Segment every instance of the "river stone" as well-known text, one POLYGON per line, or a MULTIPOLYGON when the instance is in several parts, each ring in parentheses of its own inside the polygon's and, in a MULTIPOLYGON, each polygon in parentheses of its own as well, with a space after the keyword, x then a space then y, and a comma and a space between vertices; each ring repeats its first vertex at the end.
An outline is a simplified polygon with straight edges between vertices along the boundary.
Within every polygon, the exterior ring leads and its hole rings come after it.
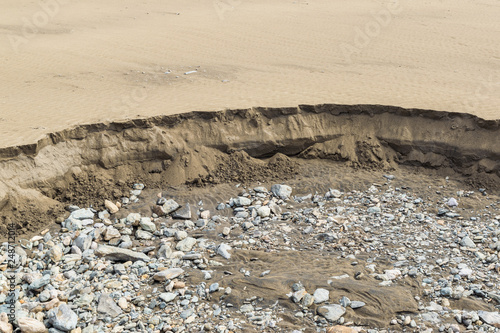
POLYGON ((154 233, 157 229, 155 223, 151 221, 151 218, 147 217, 143 217, 140 221, 140 225, 142 229, 148 232, 154 233))
POLYGON ((314 297, 314 303, 318 304, 321 303, 328 301, 329 297, 329 291, 325 289, 321 288, 317 288, 313 295, 314 297))
POLYGON ((188 220, 191 219, 191 208, 188 202, 186 205, 175 211, 172 215, 173 218, 178 219, 184 219, 188 220))
POLYGON ((94 213, 89 209, 79 209, 74 211, 70 214, 70 216, 71 218, 79 220, 93 219, 94 217, 94 213))
POLYGON ((36 290, 41 288, 50 283, 51 279, 50 275, 48 274, 47 274, 42 277, 33 281, 28 287, 28 289, 32 290, 36 290))
POLYGON ((179 251, 187 252, 191 251, 191 250, 196 243, 197 241, 196 239, 191 237, 188 237, 177 243, 176 248, 179 251))
POLYGON ((474 248, 476 247, 475 243, 471 240, 469 236, 465 236, 460 242, 460 245, 465 247, 474 248))
POLYGON ((479 312, 478 310, 478 314, 481 319, 482 320, 489 325, 497 326, 498 327, 497 325, 500 325, 500 313, 496 312, 489 312, 480 310, 479 312))
POLYGON ((175 299, 177 295, 177 294, 171 292, 167 292, 165 293, 161 293, 159 297, 160 297, 160 299, 167 303, 168 303, 175 299))
POLYGON ((74 313, 66 303, 62 303, 56 308, 51 309, 48 313, 48 318, 51 325, 55 328, 65 332, 75 329, 77 325, 78 317, 75 312, 74 313))
POLYGON ((126 249, 105 245, 99 245, 95 252, 96 255, 107 259, 113 261, 136 261, 141 260, 147 262, 151 259, 146 254, 126 249))
POLYGON ((180 208, 180 206, 177 202, 172 199, 168 199, 162 206, 163 210, 165 214, 169 214, 180 208))
POLYGON ((231 248, 229 245, 222 243, 217 248, 217 254, 221 255, 222 257, 226 259, 230 259, 231 255, 228 251, 232 249, 231 248))
POLYGON ((21 331, 21 333, 44 333, 48 332, 48 330, 43 323, 35 319, 27 317, 23 317, 25 318, 19 318, 18 321, 18 325, 21 331))
POLYGON ((153 279, 157 281, 163 281, 170 280, 177 277, 181 275, 185 271, 181 268, 171 268, 164 270, 157 273, 153 276, 153 279))
POLYGON ((103 313, 112 317, 113 318, 119 315, 123 312, 121 308, 116 304, 112 297, 108 294, 102 294, 99 299, 99 301, 97 309, 98 312, 103 313))
POLYGON ((148 240, 153 238, 153 234, 150 232, 143 230, 138 229, 135 235, 137 239, 139 239, 148 240))
POLYGON ((292 188, 290 186, 286 185, 274 184, 276 185, 272 185, 271 190, 271 191, 275 196, 280 198, 283 200, 287 200, 290 196, 292 192, 292 188))
POLYGON ((246 206, 248 206, 252 204, 252 200, 248 198, 244 197, 239 197, 235 199, 234 200, 234 204, 239 207, 246 206))
POLYGON ((332 304, 334 305, 328 305, 322 306, 318 308, 317 313, 322 316, 328 320, 332 322, 334 322, 341 318, 345 313, 346 312, 345 308, 340 305, 336 304, 332 304))
POLYGON ((106 209, 112 214, 114 214, 118 212, 119 210, 118 206, 109 200, 105 200, 104 204, 105 204, 106 209))
POLYGON ((262 217, 266 217, 270 216, 271 211, 269 207, 267 206, 262 206, 257 210, 257 214, 262 217))
POLYGON ((74 245, 81 249, 83 251, 90 249, 92 242, 92 237, 88 235, 79 235, 74 241, 74 245))
POLYGON ((60 245, 56 245, 52 247, 49 253, 49 257, 55 262, 57 262, 61 260, 63 255, 63 252, 60 245))

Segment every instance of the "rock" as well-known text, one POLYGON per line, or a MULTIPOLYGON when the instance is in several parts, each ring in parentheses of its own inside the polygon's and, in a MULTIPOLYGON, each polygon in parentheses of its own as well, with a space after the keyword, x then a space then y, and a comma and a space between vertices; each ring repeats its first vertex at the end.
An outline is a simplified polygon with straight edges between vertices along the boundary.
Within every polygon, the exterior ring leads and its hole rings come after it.
POLYGON ((257 210, 257 214, 261 217, 268 217, 270 216, 271 210, 268 206, 262 206, 257 210))
POLYGON ((163 281, 170 280, 179 276, 185 272, 182 268, 170 268, 165 270, 164 270, 157 273, 153 276, 153 279, 157 281, 163 281))
POLYGON ((217 248, 217 254, 221 255, 222 257, 226 259, 230 259, 231 255, 228 251, 231 250, 231 247, 228 245, 224 243, 221 243, 217 248))
POLYGON ((78 247, 80 250, 84 251, 90 249, 92 242, 92 237, 87 235, 79 235, 74 241, 74 245, 78 247))
POLYGON ((157 253, 157 257, 160 258, 170 258, 172 254, 172 249, 169 244, 162 244, 160 247, 160 248, 157 253))
POLYGON ((121 297, 118 301, 118 305, 122 310, 126 310, 127 309, 129 305, 127 300, 125 299, 127 298, 121 297))
POLYGON ((143 217, 142 219, 141 217, 140 224, 141 228, 145 231, 153 233, 157 230, 155 223, 151 221, 151 218, 147 217, 143 217))
POLYGON ((28 287, 28 289, 33 290, 37 290, 41 288, 50 283, 51 279, 50 275, 48 274, 47 274, 42 277, 33 281, 28 287))
POLYGON ((94 217, 94 213, 89 209, 80 209, 73 211, 70 215, 70 217, 74 219, 79 220, 93 219, 94 217))
POLYGON ((111 214, 114 214, 118 212, 119 210, 118 206, 112 202, 106 199, 104 203, 106 208, 111 214))
POLYGON ((150 259, 146 254, 126 249, 105 245, 99 245, 95 252, 96 255, 114 261, 136 261, 141 260, 147 263, 150 259))
POLYGON ((350 306, 351 305, 351 301, 348 297, 344 296, 340 299, 339 303, 341 303, 339 304, 346 308, 350 306))
POLYGON ((367 209, 367 212, 373 214, 380 214, 381 212, 381 208, 377 206, 372 206, 367 209))
POLYGON ((328 301, 329 297, 329 291, 325 289, 321 288, 317 288, 313 295, 314 297, 314 303, 317 304, 322 303, 328 301))
POLYGON ((174 236, 177 241, 180 241, 186 239, 188 236, 187 232, 180 230, 179 230, 175 232, 174 236))
POLYGON ((22 333, 44 333, 48 332, 48 330, 43 323, 35 319, 34 319, 26 317, 22 318, 18 318, 18 325, 22 333))
POLYGON ((450 207, 457 207, 458 205, 458 203, 456 199, 454 198, 450 198, 447 202, 446 204, 450 207))
POLYGON ((296 303, 300 302, 302 299, 307 293, 308 292, 304 289, 299 289, 301 290, 295 291, 296 292, 292 293, 292 297, 291 297, 293 302, 296 303))
POLYGON ((460 245, 465 247, 474 248, 476 247, 475 243, 471 240, 469 236, 465 236, 460 242, 460 245))
POLYGON ((366 305, 364 302, 360 301, 352 301, 350 305, 351 308, 354 309, 360 308, 366 305))
POLYGON ((489 312, 480 310, 477 313, 483 322, 487 323, 489 325, 496 326, 498 329, 500 326, 500 313, 496 312, 489 312))
POLYGON ((121 235, 119 231, 115 228, 112 226, 108 226, 105 231, 104 234, 104 240, 108 241, 114 238, 118 238, 122 236, 121 235))
POLYGON ((11 323, 10 323, 7 315, 5 312, 1 312, 3 313, 0 313, 0 332, 3 333, 12 333, 13 331, 13 327, 11 323))
POLYGON ((314 297, 312 295, 308 294, 306 294, 302 299, 302 301, 301 302, 304 307, 310 307, 314 302, 314 297))
POLYGON ((111 316, 112 318, 116 317, 122 313, 123 312, 121 308, 116 304, 112 297, 108 294, 102 294, 100 295, 98 304, 97 309, 98 312, 111 316))
POLYGON ((282 199, 283 200, 288 200, 292 192, 292 188, 290 186, 286 185, 274 184, 276 185, 272 185, 271 190, 272 193, 277 197, 282 199))
POLYGON ((362 331, 362 329, 358 327, 351 327, 345 326, 338 325, 334 326, 327 328, 326 333, 357 333, 362 331))
POLYGON ((254 307, 250 304, 245 304, 240 307, 240 312, 245 313, 254 311, 254 307))
POLYGON ((252 204, 252 200, 248 198, 244 197, 239 197, 235 199, 234 200, 234 204, 238 207, 248 206, 252 204))
POLYGON ((188 220, 191 219, 191 208, 188 202, 186 205, 175 211, 172 215, 173 218, 178 219, 184 219, 188 220))
POLYGON ((160 299, 167 303, 168 303, 175 299, 177 295, 177 294, 170 292, 166 292, 168 293, 161 293, 159 297, 160 297, 160 299))
POLYGON ((345 308, 340 305, 336 304, 332 304, 334 305, 326 305, 322 306, 317 309, 317 313, 325 318, 331 322, 334 322, 341 318, 345 313, 346 312, 345 308))
POLYGON ((176 248, 178 251, 187 252, 191 251, 191 250, 196 243, 197 241, 196 239, 191 237, 188 237, 183 240, 177 243, 176 248))
POLYGON ((60 245, 56 245, 52 247, 49 253, 49 257, 55 262, 57 262, 61 260, 63 255, 63 252, 60 245))
POLYGON ((210 217, 210 212, 209 210, 205 210, 201 212, 200 213, 200 218, 203 219, 209 219, 210 217))
POLYGON ((54 308, 49 311, 48 314, 49 323, 55 328, 65 332, 75 329, 77 325, 78 317, 75 312, 72 311, 66 303, 62 303, 56 308, 54 308))
POLYGON ((138 228, 135 235, 137 239, 148 240, 153 238, 153 234, 150 232, 139 229, 138 228))
POLYGON ((209 289, 209 293, 213 293, 218 291, 219 289, 219 283, 214 283, 210 285, 209 289))

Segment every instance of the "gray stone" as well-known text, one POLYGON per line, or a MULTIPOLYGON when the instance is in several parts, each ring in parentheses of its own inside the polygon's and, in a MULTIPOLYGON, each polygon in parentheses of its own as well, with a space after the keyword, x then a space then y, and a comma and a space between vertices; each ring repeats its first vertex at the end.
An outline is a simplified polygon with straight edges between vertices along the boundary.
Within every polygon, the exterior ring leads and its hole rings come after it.
POLYGON ((352 301, 350 305, 351 308, 354 309, 360 308, 366 305, 364 302, 360 301, 352 301))
POLYGON ((196 239, 191 237, 188 237, 183 240, 177 243, 176 248, 179 251, 187 252, 191 251, 191 250, 196 243, 197 241, 196 239))
POLYGON ((172 248, 167 244, 162 244, 160 247, 160 248, 157 253, 157 257, 160 258, 170 258, 172 254, 172 248))
POLYGON ((271 210, 268 206, 262 206, 257 210, 257 214, 262 217, 266 217, 270 216, 271 210))
POLYGON ((195 310, 191 308, 186 310, 185 310, 180 313, 180 317, 183 319, 187 319, 188 318, 192 315, 193 315, 194 311, 195 310))
POLYGON ((96 255, 107 259, 113 261, 136 261, 141 260, 147 262, 151 259, 146 254, 126 249, 105 245, 99 245, 95 252, 96 255))
POLYGON ((157 273, 153 276, 153 279, 157 281, 163 281, 170 280, 181 275, 185 271, 181 268, 170 268, 165 270, 164 270, 157 273))
POLYGON ((217 248, 217 254, 221 255, 222 257, 226 259, 230 259, 231 255, 228 251, 231 250, 231 247, 228 245, 224 243, 221 243, 217 248))
POLYGON ((191 213, 191 208, 188 202, 186 205, 175 211, 172 215, 173 218, 180 219, 184 219, 188 220, 191 219, 192 214, 191 213))
POLYGON ((144 230, 138 229, 135 235, 137 239, 139 239, 148 240, 153 238, 153 234, 150 232, 144 230))
POLYGON ((272 185, 271 190, 272 193, 277 197, 281 198, 283 200, 288 200, 292 192, 292 188, 290 186, 286 185, 274 184, 276 185, 272 185))
POLYGON ((328 301, 329 297, 329 291, 325 289, 321 288, 317 288, 313 295, 314 297, 314 303, 318 304, 321 303, 328 301))
POLYGON ((19 318, 18 321, 18 325, 22 333, 45 333, 48 331, 44 324, 41 322, 37 320, 32 318, 25 317, 23 318, 19 318))
POLYGON ((240 307, 240 312, 245 313, 249 312, 254 311, 254 307, 250 304, 245 304, 240 307))
POLYGON ((377 206, 372 206, 374 207, 369 207, 367 210, 368 213, 374 214, 381 213, 381 208, 377 206))
POLYGON ((480 311, 477 312, 482 321, 488 324, 489 325, 500 325, 500 313, 496 312, 489 312, 480 310, 480 311))
POLYGON ((318 308, 317 313, 325 318, 331 322, 334 322, 341 318, 345 313, 346 312, 345 308, 340 305, 336 304, 332 304, 334 305, 328 305, 322 306, 318 308))
POLYGON ((460 242, 460 245, 466 247, 474 248, 476 247, 475 243, 471 240, 469 236, 465 236, 460 242))
POLYGON ((209 292, 212 293, 217 292, 219 289, 219 283, 215 283, 211 284, 209 288, 209 292))
POLYGON ((121 308, 116 304, 112 297, 108 294, 102 294, 99 298, 97 309, 98 312, 111 316, 112 318, 116 317, 122 313, 123 312, 121 308))
POLYGON ((51 279, 50 275, 47 274, 40 278, 33 281, 28 287, 31 290, 36 290, 41 288, 45 286, 50 283, 51 279))
POLYGON ((125 266, 122 264, 116 264, 112 267, 114 268, 114 272, 117 274, 121 275, 125 275, 127 271, 126 270, 125 266))
POLYGON ((248 198, 244 197, 239 197, 235 199, 234 200, 234 204, 239 207, 246 206, 248 206, 252 204, 252 200, 248 198))
POLYGON ((159 297, 160 297, 160 299, 167 303, 168 303, 175 299, 177 295, 177 294, 170 292, 166 292, 168 293, 161 293, 159 297))
POLYGON ((48 313, 48 318, 50 323, 53 327, 57 329, 65 332, 70 331, 76 328, 78 320, 77 314, 71 310, 69 306, 65 303, 61 303, 57 308, 50 309, 48 313))
POLYGON ((74 245, 78 247, 81 251, 86 251, 84 250, 90 249, 92 242, 92 237, 88 235, 79 235, 74 241, 74 245))
POLYGON ((79 220, 93 219, 94 217, 94 213, 89 209, 79 209, 74 211, 70 214, 70 216, 71 218, 79 220))
POLYGON ((140 225, 142 229, 148 232, 154 233, 157 229, 155 223, 151 221, 151 218, 147 217, 142 217, 140 221, 140 225))

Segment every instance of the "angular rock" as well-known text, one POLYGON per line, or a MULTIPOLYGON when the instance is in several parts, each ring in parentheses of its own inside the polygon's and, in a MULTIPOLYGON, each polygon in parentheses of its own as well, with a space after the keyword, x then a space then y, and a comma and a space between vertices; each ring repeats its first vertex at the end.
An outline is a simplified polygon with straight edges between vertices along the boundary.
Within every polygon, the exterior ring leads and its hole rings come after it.
POLYGON ((147 263, 150 259, 146 254, 126 249, 105 245, 99 245, 95 252, 96 255, 114 261, 136 261, 141 260, 147 263))
POLYGON ((56 308, 51 309, 48 313, 48 318, 51 325, 55 328, 65 332, 70 331, 76 328, 77 324, 78 318, 77 314, 71 310, 69 306, 65 303, 62 303, 56 308))
POLYGON ((92 237, 88 235, 79 235, 74 241, 74 245, 81 249, 80 250, 84 251, 90 249, 92 242, 92 237))
POLYGON ((336 304, 332 304, 334 305, 328 305, 322 306, 317 309, 317 313, 325 318, 331 322, 334 322, 341 318, 345 313, 346 309, 340 305, 336 304))
POLYGON ((196 239, 191 237, 188 237, 177 243, 176 248, 179 251, 187 252, 191 251, 191 250, 196 243, 197 241, 196 239))
POLYGON ((159 297, 165 302, 168 303, 175 299, 177 295, 176 293, 168 292, 166 293, 161 293, 159 297))
POLYGON ((226 259, 230 259, 231 255, 228 251, 232 249, 231 248, 229 245, 222 243, 217 248, 217 254, 221 255, 222 257, 226 259))
POLYGON ((108 294, 103 294, 99 297, 99 301, 97 309, 98 312, 103 313, 112 317, 113 318, 119 315, 123 312, 121 308, 116 304, 112 297, 108 294))
POLYGON ((239 197, 235 199, 234 198, 234 203, 237 207, 248 206, 252 204, 252 200, 248 198, 244 197, 239 197))
POLYGON ((170 268, 165 270, 164 270, 157 273, 153 276, 153 279, 157 281, 163 281, 170 280, 179 276, 185 272, 182 268, 170 268))
POLYGON ((482 321, 488 324, 489 325, 495 326, 498 328, 500 328, 500 313, 496 312, 489 312, 480 310, 480 311, 477 312, 482 321))
POLYGON ((79 209, 74 211, 70 214, 70 216, 71 218, 79 220, 93 219, 94 217, 94 213, 89 209, 79 209))
POLYGON ((272 193, 277 197, 281 198, 283 200, 288 200, 292 192, 292 188, 290 186, 286 185, 274 184, 276 185, 272 185, 271 190, 272 193))
POLYGON ((317 288, 313 295, 314 297, 314 303, 318 304, 321 303, 328 301, 329 297, 329 291, 325 289, 321 288, 317 288))
POLYGON ((460 245, 465 247, 474 248, 476 247, 475 243, 471 240, 469 236, 465 236, 460 242, 460 245))
POLYGON ((191 208, 188 202, 186 205, 175 211, 172 215, 173 218, 178 219, 184 219, 188 220, 191 219, 191 208))
POLYGON ((118 206, 112 202, 106 199, 104 203, 106 208, 111 214, 114 214, 118 212, 119 210, 118 206))
POLYGON ((262 206, 257 210, 257 214, 261 217, 268 217, 270 216, 271 210, 268 206, 262 206))
POLYGON ((142 219, 141 217, 140 224, 141 228, 145 231, 153 233, 157 230, 155 223, 151 221, 151 218, 147 217, 143 217, 142 219))
POLYGON ((35 319, 33 319, 28 317, 18 318, 18 325, 22 333, 44 333, 48 332, 48 330, 43 323, 35 319))

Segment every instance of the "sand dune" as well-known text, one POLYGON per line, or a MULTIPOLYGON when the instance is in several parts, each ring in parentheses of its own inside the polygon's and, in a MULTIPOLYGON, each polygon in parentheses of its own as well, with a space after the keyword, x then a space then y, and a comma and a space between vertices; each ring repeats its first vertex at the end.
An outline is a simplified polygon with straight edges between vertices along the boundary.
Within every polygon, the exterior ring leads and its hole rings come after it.
POLYGON ((25 0, 4 0, 0 17, 0 147, 31 143, 48 133, 78 124, 198 110, 204 111, 257 106, 295 106, 299 104, 335 103, 350 104, 368 103, 472 113, 487 119, 500 118, 500 24, 500 6, 497 1, 432 0, 424 2, 399 1, 281 0, 272 1, 256 0, 172 1, 148 0, 139 2, 130 0, 106 1, 47 0, 39 3, 25 0))

